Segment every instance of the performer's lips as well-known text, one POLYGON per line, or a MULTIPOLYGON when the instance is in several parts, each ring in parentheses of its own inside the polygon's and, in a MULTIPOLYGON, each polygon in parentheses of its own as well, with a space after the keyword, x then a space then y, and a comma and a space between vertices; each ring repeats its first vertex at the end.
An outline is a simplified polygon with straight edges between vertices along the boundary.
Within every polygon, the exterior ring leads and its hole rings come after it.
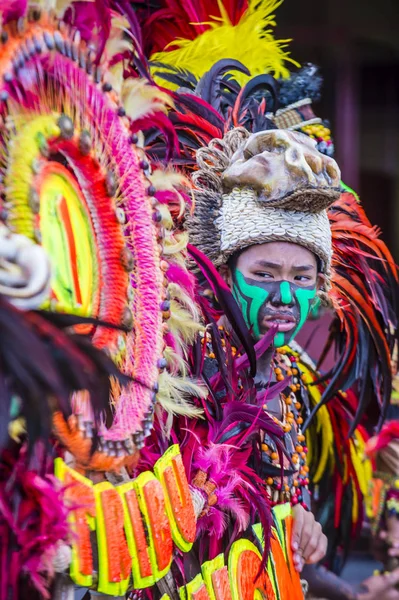
POLYGON ((263 324, 265 328, 269 329, 272 327, 277 326, 279 332, 287 332, 294 328, 296 321, 294 317, 291 313, 275 312, 276 313, 266 315, 263 320, 263 324))

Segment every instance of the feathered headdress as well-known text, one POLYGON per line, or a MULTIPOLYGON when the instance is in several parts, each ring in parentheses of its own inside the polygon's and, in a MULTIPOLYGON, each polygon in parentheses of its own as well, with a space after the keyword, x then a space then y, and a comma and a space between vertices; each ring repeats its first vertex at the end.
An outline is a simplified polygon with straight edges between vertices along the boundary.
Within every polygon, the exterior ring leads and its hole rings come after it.
MULTIPOLYGON (((164 63, 191 73, 198 78, 208 71, 217 60, 227 58, 244 62, 252 75, 270 73, 276 77, 289 77, 289 71, 286 64, 297 65, 286 50, 287 43, 291 40, 275 40, 273 36, 274 12, 281 3, 281 0, 242 1, 238 2, 218 0, 217 3, 208 0, 181 2, 162 0, 158 6, 150 10, 143 7, 138 13, 143 29, 144 50, 156 69, 164 63)), ((242 83, 248 79, 248 74, 240 74, 239 79, 242 83)), ((134 3, 139 6, 143 3, 139 0, 134 3)))

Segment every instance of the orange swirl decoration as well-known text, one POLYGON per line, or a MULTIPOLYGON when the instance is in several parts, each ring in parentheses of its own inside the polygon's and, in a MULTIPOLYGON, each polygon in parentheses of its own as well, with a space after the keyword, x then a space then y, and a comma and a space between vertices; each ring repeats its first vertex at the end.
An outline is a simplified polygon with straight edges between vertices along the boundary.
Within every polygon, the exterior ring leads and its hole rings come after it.
POLYGON ((9 227, 43 245, 52 261, 53 275, 51 295, 47 308, 90 316, 125 329, 85 326, 96 345, 111 354, 121 369, 135 379, 128 389, 122 390, 115 383, 111 400, 115 407, 114 423, 109 429, 94 420, 92 407, 95 400, 82 393, 73 400, 74 414, 67 424, 59 413, 54 415, 54 425, 59 438, 84 468, 107 470, 116 468, 132 458, 151 426, 163 348, 162 321, 168 299, 164 272, 161 268, 163 248, 163 224, 144 153, 135 144, 137 137, 129 135, 131 124, 117 96, 94 60, 93 53, 76 33, 54 18, 36 11, 3 27, 0 55, 0 132, 1 154, 0 172, 4 214, 9 227), (90 454, 93 427, 100 430, 100 447, 94 455, 90 454))

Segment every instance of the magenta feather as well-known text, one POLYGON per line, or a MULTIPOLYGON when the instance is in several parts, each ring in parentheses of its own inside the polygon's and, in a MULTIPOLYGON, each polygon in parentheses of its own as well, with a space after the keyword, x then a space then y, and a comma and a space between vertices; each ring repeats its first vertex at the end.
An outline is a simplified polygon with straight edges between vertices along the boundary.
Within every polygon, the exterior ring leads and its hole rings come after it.
POLYGON ((16 20, 26 14, 27 8, 28 0, 0 0, 0 12, 3 24, 5 24, 12 20, 16 20))
MULTIPOLYGON (((23 576, 27 577, 33 586, 41 592, 43 598, 49 598, 48 584, 53 574, 52 562, 59 542, 68 542, 69 537, 68 510, 63 501, 61 486, 57 485, 47 467, 42 473, 29 468, 27 462, 26 447, 22 447, 14 454, 9 451, 3 453, 0 468, 0 529, 4 535, 0 547, 0 598, 8 598, 14 600, 21 597, 18 591, 18 584, 23 576)), ((42 451, 36 446, 35 458, 42 463, 42 451)))

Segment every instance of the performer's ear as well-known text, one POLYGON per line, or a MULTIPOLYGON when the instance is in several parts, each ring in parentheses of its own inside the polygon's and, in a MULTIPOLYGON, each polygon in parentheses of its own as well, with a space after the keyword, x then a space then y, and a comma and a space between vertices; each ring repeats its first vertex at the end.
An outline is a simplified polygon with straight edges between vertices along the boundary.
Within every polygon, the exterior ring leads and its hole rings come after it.
POLYGON ((230 268, 229 265, 225 264, 219 268, 219 272, 222 277, 226 282, 231 289, 233 281, 232 278, 232 273, 230 268))
POLYGON ((317 274, 316 287, 318 291, 323 288, 324 285, 326 281, 326 275, 320 272, 317 274))

